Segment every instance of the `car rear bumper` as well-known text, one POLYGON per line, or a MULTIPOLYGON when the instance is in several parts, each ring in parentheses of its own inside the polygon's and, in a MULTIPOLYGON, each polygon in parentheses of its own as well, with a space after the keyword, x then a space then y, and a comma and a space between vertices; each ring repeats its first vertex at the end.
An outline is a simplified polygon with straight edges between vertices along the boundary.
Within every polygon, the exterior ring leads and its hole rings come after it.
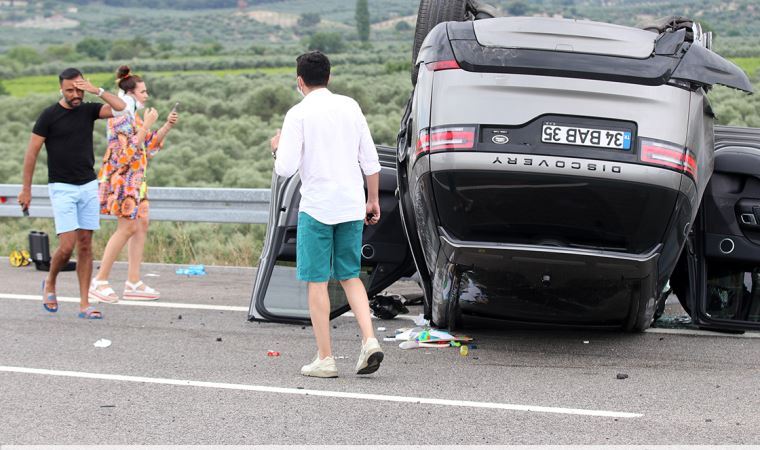
POLYGON ((431 187, 437 224, 453 237, 465 241, 482 241, 509 244, 542 245, 610 251, 628 254, 642 254, 662 243, 678 197, 683 176, 674 171, 627 163, 535 155, 449 152, 430 156, 431 187))
POLYGON ((585 326, 629 327, 642 301, 648 301, 655 296, 657 264, 660 257, 661 245, 637 255, 622 253, 547 246, 510 244, 493 242, 461 241, 440 228, 441 251, 435 273, 433 312, 434 318, 450 307, 448 301, 458 301, 458 308, 465 313, 523 322, 585 326), (452 294, 436 287, 459 286, 459 292, 452 294))

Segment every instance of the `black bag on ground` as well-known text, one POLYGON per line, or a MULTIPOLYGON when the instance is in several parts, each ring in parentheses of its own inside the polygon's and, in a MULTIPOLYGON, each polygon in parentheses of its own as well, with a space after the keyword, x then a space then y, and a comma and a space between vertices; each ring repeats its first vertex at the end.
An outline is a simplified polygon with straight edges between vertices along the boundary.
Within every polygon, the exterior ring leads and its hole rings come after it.
MULTIPOLYGON (((29 247, 31 258, 34 263, 37 270, 44 271, 49 271, 50 267, 51 259, 49 247, 49 237, 45 232, 39 231, 31 231, 29 234, 29 247)), ((76 270, 76 261, 69 261, 60 271, 71 271, 76 270)))

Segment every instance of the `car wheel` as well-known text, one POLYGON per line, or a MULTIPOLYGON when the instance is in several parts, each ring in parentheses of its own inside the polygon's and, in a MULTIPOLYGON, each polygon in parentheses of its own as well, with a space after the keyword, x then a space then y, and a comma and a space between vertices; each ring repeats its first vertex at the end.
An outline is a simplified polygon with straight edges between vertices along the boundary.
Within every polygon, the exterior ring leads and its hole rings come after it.
POLYGON ((439 328, 443 328, 453 332, 462 327, 462 313, 459 304, 459 299, 461 292, 461 279, 460 275, 453 276, 451 291, 448 295, 448 300, 437 321, 433 321, 433 316, 431 313, 431 326, 439 328))
POLYGON ((412 57, 412 64, 411 75, 412 85, 416 85, 418 69, 415 65, 416 60, 423 41, 431 29, 440 23, 448 21, 463 21, 467 19, 467 0, 421 0, 419 6, 416 24, 412 57))
POLYGON ((631 330, 638 332, 642 332, 650 327, 654 320, 654 315, 656 307, 656 300, 653 298, 646 299, 642 298, 641 300, 646 302, 639 305, 639 310, 637 313, 636 319, 631 330))
POLYGON ((663 315, 666 304, 667 299, 672 292, 672 288, 662 293, 656 307, 654 315, 654 320, 657 320, 663 315))
POLYGON ((463 318, 461 310, 459 306, 459 301, 457 297, 456 299, 452 299, 449 303, 449 310, 447 316, 447 327, 448 331, 452 333, 457 330, 461 329, 463 325, 463 318))
POLYGON ((689 297, 689 277, 688 250, 684 249, 672 274, 670 280, 670 284, 674 293, 678 299, 682 307, 687 314, 691 316, 690 306, 688 301, 689 297))

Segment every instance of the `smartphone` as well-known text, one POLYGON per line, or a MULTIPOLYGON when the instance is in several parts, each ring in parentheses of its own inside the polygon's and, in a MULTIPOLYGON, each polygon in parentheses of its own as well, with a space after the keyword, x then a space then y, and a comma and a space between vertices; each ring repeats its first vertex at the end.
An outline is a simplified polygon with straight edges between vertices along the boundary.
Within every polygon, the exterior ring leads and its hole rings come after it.
POLYGON ((172 113, 176 112, 178 107, 180 104, 180 102, 176 102, 172 109, 170 113, 172 113))

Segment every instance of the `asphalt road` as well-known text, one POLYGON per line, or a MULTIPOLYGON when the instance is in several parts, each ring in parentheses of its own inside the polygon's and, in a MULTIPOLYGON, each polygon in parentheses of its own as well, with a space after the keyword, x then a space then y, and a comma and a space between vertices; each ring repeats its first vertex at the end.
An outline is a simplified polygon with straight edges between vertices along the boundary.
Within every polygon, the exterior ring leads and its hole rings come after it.
MULTIPOLYGON (((393 342, 383 342, 386 358, 377 374, 361 377, 352 373, 359 348, 358 328, 350 316, 334 320, 334 350, 342 377, 328 380, 301 377, 298 369, 316 353, 310 327, 248 322, 246 318, 254 269, 208 267, 206 277, 177 277, 172 266, 147 265, 144 271, 158 276, 144 278, 165 294, 158 305, 101 305, 105 320, 89 321, 76 318, 76 303, 62 301, 59 313, 49 314, 41 308, 39 285, 43 275, 32 268, 11 268, 3 258, 0 263, 0 444, 760 444, 760 341, 757 334, 738 336, 682 331, 688 334, 642 333, 517 329, 495 321, 467 320, 467 332, 478 345, 464 358, 454 348, 402 350, 393 342), (108 348, 96 348, 93 344, 102 337, 113 342, 108 348), (280 351, 280 357, 267 357, 267 350, 280 351)), ((412 324, 411 320, 375 321, 380 337, 412 324)), ((59 283, 60 298, 76 296, 74 273, 63 273, 59 283)), ((395 285, 390 291, 409 294, 417 291, 409 282, 395 285)), ((125 276, 124 265, 117 265, 112 280, 119 288, 125 276)))

